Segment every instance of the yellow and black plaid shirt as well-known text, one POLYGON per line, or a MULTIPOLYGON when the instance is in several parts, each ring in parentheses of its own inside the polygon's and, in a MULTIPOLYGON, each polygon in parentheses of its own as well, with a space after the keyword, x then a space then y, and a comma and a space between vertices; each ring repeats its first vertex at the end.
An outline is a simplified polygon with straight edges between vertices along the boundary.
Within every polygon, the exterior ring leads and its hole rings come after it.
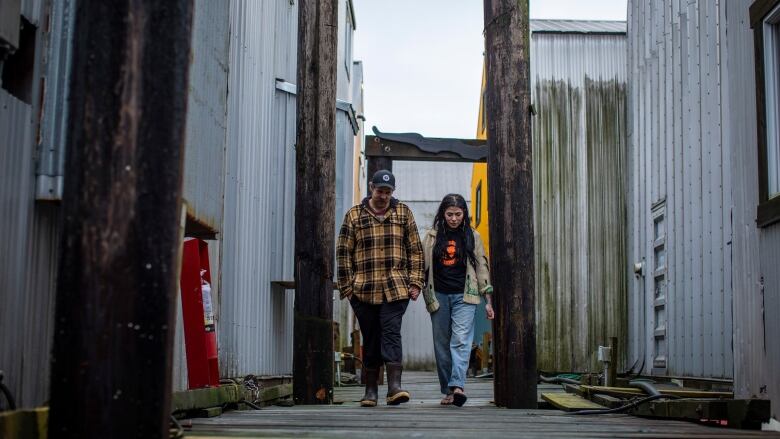
POLYGON ((416 224, 412 213, 408 206, 393 198, 383 220, 379 220, 368 207, 368 197, 361 204, 353 207, 347 212, 338 238, 337 249, 338 274, 337 281, 342 299, 352 294, 360 301, 373 304, 379 304, 409 298, 408 290, 411 285, 422 289, 424 281, 424 258, 416 224))

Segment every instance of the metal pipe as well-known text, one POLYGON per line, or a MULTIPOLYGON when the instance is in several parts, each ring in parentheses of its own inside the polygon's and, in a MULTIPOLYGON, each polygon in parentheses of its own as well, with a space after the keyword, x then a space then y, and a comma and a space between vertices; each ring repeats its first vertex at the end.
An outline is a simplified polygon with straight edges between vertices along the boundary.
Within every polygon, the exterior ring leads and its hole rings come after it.
POLYGON ((647 381, 634 380, 629 382, 629 386, 641 389, 645 391, 648 394, 652 396, 658 396, 662 394, 653 386, 653 384, 647 381))

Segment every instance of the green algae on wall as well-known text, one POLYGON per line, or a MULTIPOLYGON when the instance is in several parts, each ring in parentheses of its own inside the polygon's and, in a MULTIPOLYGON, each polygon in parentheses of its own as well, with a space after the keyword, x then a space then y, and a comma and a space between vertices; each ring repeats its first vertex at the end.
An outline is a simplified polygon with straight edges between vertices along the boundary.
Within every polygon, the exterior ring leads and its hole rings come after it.
POLYGON ((627 326, 627 284, 624 267, 626 262, 625 239, 626 234, 625 209, 625 84, 614 80, 592 80, 586 77, 584 89, 562 80, 537 79, 534 90, 537 113, 533 125, 535 241, 536 256, 537 352, 539 370, 548 371, 597 371, 596 351, 599 345, 606 345, 611 337, 618 337, 620 352, 625 353, 627 326))

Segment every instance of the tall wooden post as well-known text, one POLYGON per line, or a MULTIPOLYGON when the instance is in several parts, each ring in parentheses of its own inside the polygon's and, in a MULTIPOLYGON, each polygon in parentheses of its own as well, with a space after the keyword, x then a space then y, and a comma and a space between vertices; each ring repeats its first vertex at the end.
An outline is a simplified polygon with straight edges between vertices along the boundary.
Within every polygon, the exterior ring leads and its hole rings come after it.
POLYGON ((335 157, 336 65, 337 31, 338 27, 337 0, 300 0, 298 7, 297 130, 296 144, 295 299, 293 373, 293 392, 296 403, 303 404, 330 403, 332 399, 334 360, 332 330, 332 311, 335 244, 334 240, 335 220, 335 157))
POLYGON ((168 435, 170 408, 172 351, 180 242, 181 192, 192 11, 192 0, 79 0, 77 12, 70 100, 70 116, 63 211, 64 223, 56 304, 51 384, 50 438, 162 438, 168 435))
POLYGON ((488 179, 489 183, 488 206, 490 213, 490 257, 495 291, 494 302, 496 313, 494 332, 494 381, 495 401, 498 406, 513 408, 535 408, 537 404, 537 380, 535 326, 532 156, 530 108, 530 55, 529 0, 484 0, 484 11, 487 81, 486 108, 488 147, 488 179))

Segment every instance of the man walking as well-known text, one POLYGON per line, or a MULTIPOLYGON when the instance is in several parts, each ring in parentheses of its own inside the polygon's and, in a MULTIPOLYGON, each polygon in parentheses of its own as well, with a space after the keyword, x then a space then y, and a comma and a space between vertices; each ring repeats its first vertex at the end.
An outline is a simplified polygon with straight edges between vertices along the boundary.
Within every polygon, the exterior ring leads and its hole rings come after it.
POLYGON ((424 262, 422 248, 416 224, 410 208, 391 196, 395 188, 395 178, 388 170, 379 170, 373 176, 369 187, 371 195, 347 212, 339 235, 337 246, 338 275, 337 280, 342 299, 347 297, 357 317, 364 342, 364 354, 363 363, 366 382, 365 394, 361 401, 361 406, 368 407, 376 406, 378 397, 378 368, 384 363, 387 371, 388 391, 386 400, 388 405, 395 405, 409 401, 411 395, 401 388, 402 362, 401 323, 410 298, 416 300, 424 283, 424 262))

